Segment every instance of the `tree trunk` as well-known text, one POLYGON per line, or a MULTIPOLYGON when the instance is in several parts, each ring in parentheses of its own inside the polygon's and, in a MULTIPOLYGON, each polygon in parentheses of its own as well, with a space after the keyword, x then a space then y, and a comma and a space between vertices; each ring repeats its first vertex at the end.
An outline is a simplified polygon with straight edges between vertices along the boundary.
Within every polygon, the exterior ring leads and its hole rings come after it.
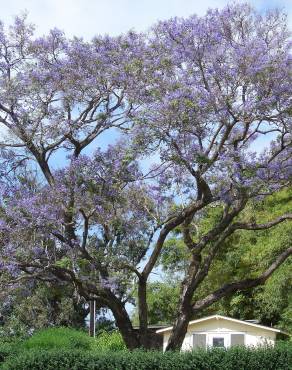
POLYGON ((139 335, 134 329, 128 314, 125 308, 123 303, 110 292, 110 297, 108 301, 108 306, 112 312, 114 316, 116 324, 122 336, 127 348, 131 350, 135 349, 140 347, 139 335))
POLYGON ((138 287, 138 303, 139 325, 139 334, 141 346, 145 348, 148 348, 150 344, 148 338, 147 332, 148 324, 148 317, 147 296, 147 286, 146 281, 142 276, 139 280, 138 287))
POLYGON ((173 329, 166 348, 166 351, 179 350, 181 347, 187 331, 188 324, 191 318, 192 310, 191 311, 191 306, 187 307, 184 307, 179 311, 177 319, 173 327, 173 329))
POLYGON ((192 316, 192 300, 196 286, 196 279, 195 281, 196 274, 199 268, 200 260, 199 256, 192 255, 192 260, 189 267, 186 277, 183 282, 181 292, 179 309, 176 321, 173 327, 173 329, 166 348, 166 351, 173 350, 178 350, 181 348, 185 335, 187 331, 188 324, 192 316))

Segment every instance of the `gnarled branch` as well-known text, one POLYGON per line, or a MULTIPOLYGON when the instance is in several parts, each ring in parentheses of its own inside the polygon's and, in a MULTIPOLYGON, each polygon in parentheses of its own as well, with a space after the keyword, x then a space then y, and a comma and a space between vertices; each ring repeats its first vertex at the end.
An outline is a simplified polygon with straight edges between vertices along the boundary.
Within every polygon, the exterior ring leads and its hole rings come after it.
POLYGON ((234 293, 238 291, 249 289, 261 285, 263 285, 276 269, 280 267, 283 262, 290 256, 292 255, 292 246, 279 255, 275 261, 259 276, 253 279, 245 279, 240 281, 224 284, 223 286, 207 296, 203 299, 196 302, 192 307, 193 313, 196 313, 216 302, 220 300, 221 298, 229 296, 234 293))

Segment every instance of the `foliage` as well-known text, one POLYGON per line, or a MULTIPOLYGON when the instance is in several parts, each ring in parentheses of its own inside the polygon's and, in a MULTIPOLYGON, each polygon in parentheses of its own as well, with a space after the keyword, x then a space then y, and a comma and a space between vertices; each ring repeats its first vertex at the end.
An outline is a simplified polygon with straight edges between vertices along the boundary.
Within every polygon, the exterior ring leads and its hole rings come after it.
MULTIPOLYGON (((265 256, 275 254, 280 248, 291 245, 291 233, 289 224, 281 224, 272 229, 254 232, 246 231, 239 231, 232 237, 224 242, 221 252, 214 261, 209 273, 208 279, 203 282, 197 292, 195 299, 205 295, 211 288, 222 285, 224 281, 229 281, 235 278, 239 279, 251 273, 255 275, 265 266, 265 256)), ((233 296, 224 299, 200 313, 200 317, 216 313, 242 319, 258 319, 262 324, 270 326, 277 326, 290 332, 292 328, 291 314, 292 310, 291 304, 292 294, 290 281, 291 271, 291 261, 287 261, 267 282, 264 286, 258 287, 251 291, 245 291, 237 293, 233 296)), ((181 232, 178 228, 176 237, 169 240, 161 256, 161 263, 169 282, 156 283, 160 287, 159 294, 155 294, 154 290, 149 289, 149 320, 153 323, 160 323, 155 313, 155 307, 161 307, 161 312, 169 319, 168 323, 173 322, 175 316, 176 302, 179 296, 178 287, 182 278, 185 274, 185 267, 189 258, 189 253, 181 238, 181 232), (172 285, 173 294, 168 294, 168 288, 172 285), (177 274, 172 273, 176 270, 177 274)), ((269 217, 276 217, 280 214, 287 212, 292 208, 292 188, 275 194, 264 201, 253 204, 246 210, 243 217, 248 217, 249 212, 255 218, 265 220, 269 217)), ((197 228, 205 233, 212 228, 214 221, 218 216, 218 207, 209 209, 197 223, 197 228)))
POLYGON ((97 353, 105 351, 109 351, 113 352, 123 350, 126 348, 120 333, 117 331, 108 332, 104 330, 99 332, 96 338, 89 337, 88 333, 70 328, 62 327, 57 327, 40 330, 36 332, 29 338, 13 337, 7 337, 0 340, 0 362, 3 362, 6 357, 18 355, 31 351, 70 350, 74 351, 79 350, 97 353))
POLYGON ((102 352, 98 354, 75 350, 31 351, 23 353, 19 356, 9 359, 3 364, 2 369, 13 370, 44 370, 48 369, 61 370, 69 369, 100 370, 137 370, 215 370, 219 369, 232 370, 258 370, 259 368, 263 370, 289 370, 292 358, 292 350, 291 345, 283 344, 278 345, 274 348, 270 347, 254 349, 237 347, 226 350, 220 349, 211 349, 207 351, 199 350, 192 352, 183 353, 177 352, 167 353, 148 351, 149 352, 138 351, 102 352))
MULTIPOLYGON (((164 276, 163 281, 157 281, 149 283, 147 288, 148 308, 148 322, 151 326, 151 324, 172 324, 175 318, 178 304, 179 296, 179 282, 175 277, 164 276)), ((135 308, 132 318, 134 324, 138 324, 139 322, 137 310, 135 308)))
POLYGON ((4 361, 6 357, 13 356, 15 356, 19 351, 20 346, 22 342, 22 339, 20 338, 16 338, 10 339, 12 338, 6 338, 6 340, 3 338, 1 338, 0 341, 0 363, 4 361))
POLYGON ((53 284, 47 283, 46 284, 32 281, 24 286, 11 287, 1 294, 0 311, 2 320, 0 326, 0 337, 14 336, 18 337, 20 336, 24 337, 29 335, 36 330, 52 326, 68 326, 80 328, 85 326, 85 318, 88 314, 88 310, 85 306, 85 300, 75 295, 74 290, 68 285, 57 283, 53 284))
POLYGON ((114 331, 109 332, 107 331, 103 331, 99 333, 95 339, 94 350, 98 351, 115 351, 122 350, 126 349, 126 347, 123 339, 120 333, 116 330, 114 331))
POLYGON ((107 313, 104 309, 99 316, 96 318, 96 334, 97 336, 102 333, 105 332, 112 332, 116 329, 114 321, 105 316, 107 313))
POLYGON ((102 330, 97 334, 96 338, 89 337, 88 333, 70 328, 62 327, 57 327, 55 328, 51 328, 38 331, 28 338, 8 338, 0 340, 0 357, 2 360, 6 357, 13 354, 25 352, 33 350, 42 350, 46 351, 54 349, 92 351, 97 353, 105 351, 118 351, 126 349, 126 346, 120 333, 116 330, 110 332, 102 330))
MULTIPOLYGON (((269 230, 261 230, 253 232, 249 231, 239 231, 231 237, 227 239, 222 247, 222 251, 214 262, 209 274, 209 279, 204 281, 196 294, 202 295, 212 286, 219 286, 225 281, 233 279, 239 280, 247 276, 256 276, 262 270, 266 268, 266 261, 267 256, 273 256, 277 255, 278 251, 291 246, 291 228, 289 224, 282 223, 269 230)), ((288 317, 285 317, 291 308, 291 299, 292 293, 288 278, 291 274, 291 262, 289 259, 267 282, 265 286, 257 287, 252 291, 246 291, 240 292, 231 297, 226 298, 204 313, 215 312, 242 319, 258 319, 262 324, 270 326, 277 326, 289 331, 292 329, 291 322, 288 317)), ((292 188, 275 194, 267 198, 262 202, 258 202, 250 205, 243 217, 251 217, 250 215, 256 219, 260 219, 264 222, 270 218, 274 218, 281 214, 289 212, 292 206, 292 188)))
POLYGON ((89 337, 87 333, 69 328, 51 328, 42 330, 36 333, 31 337, 24 341, 21 345, 22 350, 26 351, 34 349, 37 350, 61 349, 65 350, 66 349, 70 350, 71 349, 90 350, 95 344, 95 340, 91 337, 89 337))

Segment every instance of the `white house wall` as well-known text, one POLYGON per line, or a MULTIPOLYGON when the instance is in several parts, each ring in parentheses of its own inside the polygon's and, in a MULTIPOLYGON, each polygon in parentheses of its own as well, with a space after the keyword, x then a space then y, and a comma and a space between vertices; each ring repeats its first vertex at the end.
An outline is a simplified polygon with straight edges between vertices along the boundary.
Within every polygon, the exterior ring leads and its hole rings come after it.
MULTIPOLYGON (((245 334, 245 345, 250 346, 256 346, 260 345, 267 344, 273 345, 275 341, 276 337, 276 333, 262 328, 255 327, 248 325, 234 322, 222 319, 217 319, 212 319, 189 325, 188 330, 182 345, 182 350, 191 350, 193 347, 193 334, 196 333, 241 333, 245 334)), ((163 349, 165 350, 170 334, 170 332, 166 332, 168 333, 164 333, 163 344, 163 349)))

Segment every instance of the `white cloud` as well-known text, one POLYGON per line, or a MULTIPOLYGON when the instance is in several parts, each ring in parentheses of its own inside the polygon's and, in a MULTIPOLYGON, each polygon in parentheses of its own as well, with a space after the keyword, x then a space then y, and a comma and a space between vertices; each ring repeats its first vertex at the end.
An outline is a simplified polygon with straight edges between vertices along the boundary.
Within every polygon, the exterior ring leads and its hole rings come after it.
MULTIPOLYGON (((201 15, 205 13, 208 8, 221 7, 228 3, 228 0, 8 0, 0 0, 0 19, 6 23, 11 23, 12 16, 17 14, 26 9, 29 13, 29 20, 37 25, 37 32, 41 34, 45 33, 51 28, 56 27, 65 31, 68 36, 82 36, 88 39, 92 38, 94 35, 107 33, 113 35, 133 29, 139 31, 146 30, 159 19, 165 19, 175 16, 187 16, 194 13, 201 15)), ((285 7, 287 12, 290 13, 290 22, 292 14, 292 0, 253 0, 250 3, 260 10, 276 6, 281 7, 285 7)))

